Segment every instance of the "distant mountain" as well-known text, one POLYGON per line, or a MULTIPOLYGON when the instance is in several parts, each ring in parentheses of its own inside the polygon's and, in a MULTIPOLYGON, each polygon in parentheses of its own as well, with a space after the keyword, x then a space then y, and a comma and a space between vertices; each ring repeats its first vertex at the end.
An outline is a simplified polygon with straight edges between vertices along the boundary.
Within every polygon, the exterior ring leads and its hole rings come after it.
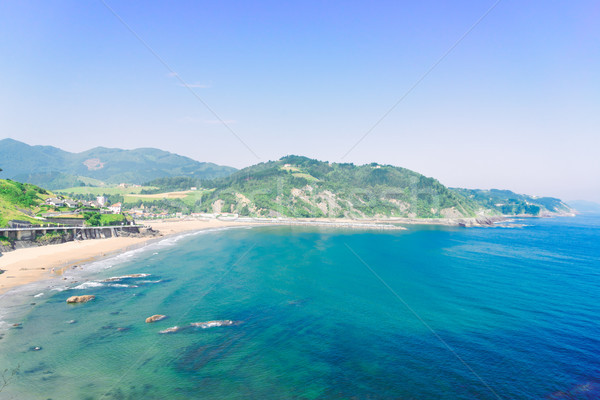
POLYGON ((294 217, 394 217, 428 218, 441 217, 473 217, 479 205, 450 190, 436 180, 406 169, 389 165, 372 164, 359 166, 352 164, 329 163, 298 156, 287 156, 279 160, 262 163, 240 170, 225 178, 216 179, 205 184, 206 188, 216 189, 203 198, 199 209, 205 212, 232 212, 247 216, 294 217))
POLYGON ((129 150, 99 147, 79 153, 71 153, 52 146, 33 146, 11 139, 0 140, 0 167, 3 168, 2 177, 40 185, 49 189, 57 189, 101 181, 108 183, 127 183, 140 184, 157 178, 178 176, 202 179, 209 179, 227 176, 234 172, 235 168, 197 161, 189 158, 154 148, 144 148, 129 150))
POLYGON ((588 214, 600 214, 600 204, 594 202, 582 200, 576 200, 572 201, 568 201, 568 205, 574 208, 578 212, 588 214))
POLYGON ((486 190, 453 188, 452 190, 473 201, 482 207, 493 210, 504 215, 526 215, 535 216, 558 215, 566 215, 574 213, 575 210, 559 199, 550 197, 538 197, 520 194, 515 193, 509 190, 500 190, 496 189, 486 190))

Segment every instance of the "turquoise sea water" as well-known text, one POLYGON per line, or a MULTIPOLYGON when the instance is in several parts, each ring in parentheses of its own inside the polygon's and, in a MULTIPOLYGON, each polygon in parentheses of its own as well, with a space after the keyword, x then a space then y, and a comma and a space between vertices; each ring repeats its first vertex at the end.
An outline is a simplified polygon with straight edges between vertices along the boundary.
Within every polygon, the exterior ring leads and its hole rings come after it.
POLYGON ((206 232, 152 245, 145 249, 91 265, 88 272, 72 271, 67 281, 50 282, 55 291, 42 284, 0 298, 1 312, 0 369, 18 369, 0 393, 0 399, 330 399, 600 399, 600 217, 520 220, 528 226, 520 228, 470 228, 412 227, 402 232, 382 232, 299 227, 264 227, 206 232), (86 304, 68 305, 65 301, 70 295, 95 294, 97 299, 86 304), (232 325, 202 329, 189 323, 231 319, 232 325), (140 273, 149 276, 101 282, 105 278, 140 273), (169 316, 165 319, 148 325, 143 320, 154 313, 169 316), (184 327, 173 334, 158 333, 172 326, 184 327))

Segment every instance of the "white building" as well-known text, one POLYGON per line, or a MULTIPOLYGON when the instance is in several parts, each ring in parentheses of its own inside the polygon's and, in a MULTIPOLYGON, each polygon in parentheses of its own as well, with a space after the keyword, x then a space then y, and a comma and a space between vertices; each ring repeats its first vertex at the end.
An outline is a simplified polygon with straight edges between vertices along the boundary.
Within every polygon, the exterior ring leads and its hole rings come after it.
POLYGON ((98 196, 96 200, 97 200, 97 202, 101 207, 105 206, 106 202, 106 198, 103 196, 98 196))
POLYGON ((108 207, 109 211, 110 209, 113 214, 119 214, 121 213, 122 205, 120 202, 118 203, 116 203, 108 207))

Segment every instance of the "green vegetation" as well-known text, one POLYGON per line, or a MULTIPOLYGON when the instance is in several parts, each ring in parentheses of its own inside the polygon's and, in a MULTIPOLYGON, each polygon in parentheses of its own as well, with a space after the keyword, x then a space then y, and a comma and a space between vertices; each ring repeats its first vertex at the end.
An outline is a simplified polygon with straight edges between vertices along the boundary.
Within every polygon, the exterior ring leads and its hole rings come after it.
POLYGON ((19 181, 41 185, 50 189, 66 188, 92 185, 128 183, 139 184, 158 178, 172 176, 181 176, 198 179, 209 179, 226 176, 234 172, 234 168, 196 161, 189 158, 157 149, 145 148, 130 150, 114 149, 99 147, 80 153, 72 153, 50 146, 30 146, 12 139, 2 139, 0 143, 0 160, 4 162, 5 175, 19 181))
POLYGON ((329 163, 298 156, 288 156, 281 159, 248 167, 229 176, 204 183, 205 187, 215 187, 214 191, 205 195, 196 209, 203 212, 235 212, 241 215, 257 216, 322 217, 408 217, 425 218, 451 216, 473 216, 477 205, 459 194, 448 189, 436 180, 406 169, 387 165, 374 164, 359 166, 352 164, 329 163))
POLYGON ((38 205, 42 201, 41 195, 48 195, 48 191, 30 184, 26 184, 8 180, 0 180, 0 196, 16 205, 24 207, 30 207, 38 205))
POLYGON ((559 199, 548 197, 537 197, 526 195, 518 194, 508 190, 503 190, 493 189, 489 190, 469 189, 457 189, 452 190, 474 201, 481 207, 492 210, 500 214, 507 215, 528 215, 537 216, 546 213, 559 213, 564 212, 569 213, 574 211, 559 199))
POLYGON ((168 192, 189 190, 193 187, 200 188, 202 185, 203 180, 189 177, 164 177, 162 178, 158 178, 144 184, 145 188, 139 193, 146 194, 151 194, 168 192))
POLYGON ((144 190, 152 190, 156 188, 152 187, 147 187, 143 186, 137 187, 122 187, 114 185, 115 186, 105 186, 99 187, 83 186, 58 189, 54 192, 74 197, 76 195, 92 195, 94 201, 96 196, 120 195, 131 194, 136 194, 140 193, 144 190))
POLYGON ((49 197, 50 193, 43 189, 30 184, 26 184, 9 180, 4 180, 0 179, 0 227, 7 227, 10 220, 21 220, 36 223, 37 221, 34 217, 35 213, 40 210, 40 205, 45 198, 49 197))
POLYGON ((12 240, 7 237, 4 236, 0 236, 0 245, 6 246, 10 246, 12 244, 12 240))
POLYGON ((86 226, 109 226, 126 224, 128 221, 124 215, 120 214, 101 214, 97 212, 84 212, 83 214, 86 226))
MULTIPOLYGON (((478 213, 514 215, 543 215, 549 213, 573 212, 571 208, 558 199, 546 197, 540 198, 499 190, 449 189, 436 180, 404 168, 373 163, 359 166, 349 163, 329 163, 294 155, 252 166, 236 172, 232 168, 197 162, 180 156, 154 149, 125 150, 98 148, 78 154, 68 153, 54 147, 30 146, 10 139, 0 140, 0 158, 11 166, 10 177, 18 173, 30 181, 39 181, 52 188, 59 183, 65 188, 59 192, 75 200, 95 201, 97 196, 105 196, 109 204, 122 203, 124 210, 144 207, 146 213, 161 214, 202 212, 211 213, 237 213, 243 216, 268 217, 330 217, 343 218, 398 217, 419 218, 470 217, 478 213), (122 182, 147 183, 139 187, 124 187, 116 184, 122 182)), ((37 223, 35 215, 62 212, 61 217, 77 217, 73 208, 46 206, 42 201, 53 194, 33 185, 0 179, 0 228, 13 219, 37 223)), ((87 225, 102 226, 121 224, 127 221, 123 215, 102 214, 88 210, 83 217, 87 225)))
POLYGON ((36 237, 36 242, 46 242, 51 241, 55 239, 59 239, 66 235, 62 232, 58 232, 52 231, 54 232, 49 232, 43 235, 36 237))

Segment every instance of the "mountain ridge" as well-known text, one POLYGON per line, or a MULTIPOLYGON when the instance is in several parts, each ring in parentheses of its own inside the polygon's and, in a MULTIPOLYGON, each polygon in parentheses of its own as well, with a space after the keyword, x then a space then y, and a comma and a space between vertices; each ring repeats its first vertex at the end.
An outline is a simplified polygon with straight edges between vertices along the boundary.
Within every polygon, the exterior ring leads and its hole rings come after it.
POLYGON ((154 148, 139 148, 130 150, 100 146, 77 153, 69 152, 53 146, 32 145, 8 138, 0 141, 0 158, 5 177, 54 189, 85 184, 79 177, 90 178, 114 184, 127 183, 139 184, 157 178, 168 176, 184 176, 202 179, 210 179, 228 175, 237 169, 206 162, 200 162, 184 156, 154 148))

